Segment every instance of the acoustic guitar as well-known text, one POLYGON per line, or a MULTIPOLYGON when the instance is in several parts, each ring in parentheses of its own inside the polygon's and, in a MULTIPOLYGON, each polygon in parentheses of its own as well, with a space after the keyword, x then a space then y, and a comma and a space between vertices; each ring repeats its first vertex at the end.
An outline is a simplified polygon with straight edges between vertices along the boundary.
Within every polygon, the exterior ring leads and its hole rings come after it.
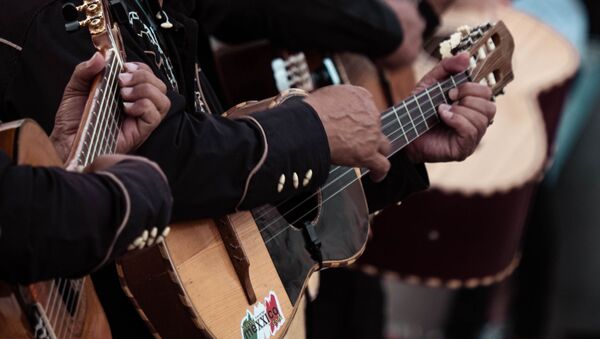
MULTIPOLYGON (((129 254, 119 260, 118 270, 124 289, 134 303, 156 337, 173 338, 280 338, 285 334, 298 308, 298 301, 311 275, 320 268, 345 266, 355 261, 364 250, 368 233, 368 211, 360 180, 369 170, 335 166, 331 168, 327 182, 316 192, 286 200, 275 205, 270 205, 212 220, 200 220, 174 226, 169 239, 156 247, 129 254)), ((514 48, 513 39, 503 23, 494 25, 485 25, 465 34, 453 48, 454 52, 465 50, 472 54, 472 66, 469 70, 452 76, 384 111, 381 117, 382 132, 392 141, 393 154, 438 124, 437 106, 448 101, 447 93, 450 89, 469 81, 478 82, 493 78, 489 85, 497 96, 512 79, 511 57, 514 48)), ((226 113, 231 118, 278 105, 285 101, 301 99, 305 92, 293 88, 273 99, 238 105, 226 113)))
MULTIPOLYGON (((510 30, 517 46, 513 58, 515 79, 507 93, 496 101, 497 113, 493 127, 489 129, 474 154, 462 162, 427 164, 431 188, 408 199, 399 206, 391 206, 373 219, 373 237, 359 264, 370 265, 369 271, 376 269, 407 283, 434 287, 457 288, 473 288, 498 283, 509 277, 519 264, 522 235, 526 225, 532 200, 539 182, 551 158, 554 137, 569 80, 577 71, 579 60, 576 50, 554 30, 533 17, 508 6, 481 5, 480 1, 470 0, 468 5, 453 7, 443 18, 442 34, 449 32, 455 24, 471 24, 476 20, 502 20, 510 30), (434 205, 436 213, 426 213, 434 205)), ((437 61, 422 57, 415 68, 418 75, 424 73, 437 61)))
MULTIPOLYGON (((19 338, 23 337, 38 338, 110 338, 111 334, 108 322, 95 292, 90 276, 79 279, 57 279, 25 286, 9 286, 5 284, 0 284, 0 338, 19 338)), ((106 0, 85 0, 81 6, 66 4, 64 8, 65 14, 69 21, 66 25, 68 32, 85 27, 89 29, 95 46, 104 56, 106 60, 105 70, 97 76, 92 85, 79 128, 66 164, 65 169, 72 171, 81 171, 92 162, 97 156, 115 152, 120 123, 122 118, 120 97, 118 93, 118 75, 122 69, 125 58, 123 52, 118 27, 111 22, 106 0), (80 15, 85 16, 85 20, 78 22, 80 15)), ((11 155, 16 164, 24 165, 64 167, 52 144, 39 126, 31 120, 21 120, 0 125, 0 146, 7 154, 11 155)))

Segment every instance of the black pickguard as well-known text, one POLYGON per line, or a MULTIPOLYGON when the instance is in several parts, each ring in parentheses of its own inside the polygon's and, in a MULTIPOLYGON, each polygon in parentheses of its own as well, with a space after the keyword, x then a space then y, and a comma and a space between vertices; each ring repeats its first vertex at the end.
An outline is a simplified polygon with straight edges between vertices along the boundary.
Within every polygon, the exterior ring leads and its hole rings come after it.
MULTIPOLYGON (((368 211, 360 179, 351 183, 356 177, 356 172, 346 168, 339 168, 330 176, 321 193, 323 203, 320 210, 320 214, 316 224, 316 229, 318 236, 322 243, 321 249, 323 256, 324 267, 331 266, 332 262, 337 262, 341 264, 355 258, 361 252, 367 240, 368 232, 368 211)), ((263 206, 252 211, 277 271, 292 304, 296 304, 306 281, 318 263, 312 259, 310 254, 306 248, 306 243, 302 230, 292 227, 281 215, 279 211, 271 206, 263 206)), ((315 202, 300 206, 306 211, 316 207, 315 202)))

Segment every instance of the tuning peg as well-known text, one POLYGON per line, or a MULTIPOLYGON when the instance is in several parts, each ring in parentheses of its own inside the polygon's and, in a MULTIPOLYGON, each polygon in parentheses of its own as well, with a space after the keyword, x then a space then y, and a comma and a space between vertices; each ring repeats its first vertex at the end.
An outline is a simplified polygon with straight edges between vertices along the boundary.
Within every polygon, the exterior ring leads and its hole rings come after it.
POLYGON ((68 2, 62 5, 62 11, 64 19, 68 22, 77 21, 79 17, 80 12, 77 6, 70 2, 68 2))
POLYGON ((72 22, 67 22, 65 25, 65 30, 70 33, 78 31, 81 27, 81 23, 78 21, 70 21, 72 22))

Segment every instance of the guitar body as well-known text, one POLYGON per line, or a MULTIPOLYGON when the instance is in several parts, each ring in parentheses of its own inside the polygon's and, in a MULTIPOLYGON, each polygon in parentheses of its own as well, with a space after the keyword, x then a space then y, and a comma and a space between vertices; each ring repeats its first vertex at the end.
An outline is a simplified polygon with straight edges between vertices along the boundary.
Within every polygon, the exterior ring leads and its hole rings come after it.
POLYGON ((26 316, 21 307, 13 291, 12 286, 4 283, 0 283, 0 338, 33 338, 32 331, 26 316))
MULTIPOLYGON (((56 281, 41 282, 27 286, 10 286, 4 283, 0 284, 0 338, 27 338, 44 337, 44 333, 50 338, 111 338, 110 329, 108 323, 89 277, 78 280, 61 280, 59 289, 56 281), (79 302, 79 310, 75 312, 67 306, 67 299, 72 305, 77 297, 72 294, 68 284, 83 284, 82 298, 79 302), (49 304, 53 307, 45 309, 49 304)), ((21 165, 56 167, 62 166, 53 146, 42 129, 34 121, 25 119, 0 125, 0 148, 14 159, 15 163, 21 165)))
MULTIPOLYGON (((298 308, 300 299, 310 276, 320 268, 307 249, 307 240, 299 222, 295 228, 290 225, 301 215, 308 213, 302 222, 313 222, 320 241, 324 267, 336 267, 353 263, 364 250, 368 233, 368 212, 363 190, 358 177, 358 170, 339 167, 318 194, 310 199, 299 197, 298 201, 308 201, 293 213, 294 208, 264 206, 248 212, 242 212, 217 220, 202 220, 173 226, 171 233, 164 243, 144 251, 129 254, 119 262, 119 270, 124 288, 154 333, 162 338, 244 338, 263 337, 280 338, 285 334, 298 308), (247 280, 240 277, 236 270, 236 257, 228 253, 228 247, 242 248, 239 255, 248 258, 247 280), (230 227, 237 240, 235 244, 223 237, 223 227, 230 227), (249 302, 247 287, 256 295, 256 302, 249 302), (323 203, 319 209, 315 208, 319 202, 323 203)), ((238 106, 227 113, 229 117, 244 114, 282 102, 267 100, 238 106)))

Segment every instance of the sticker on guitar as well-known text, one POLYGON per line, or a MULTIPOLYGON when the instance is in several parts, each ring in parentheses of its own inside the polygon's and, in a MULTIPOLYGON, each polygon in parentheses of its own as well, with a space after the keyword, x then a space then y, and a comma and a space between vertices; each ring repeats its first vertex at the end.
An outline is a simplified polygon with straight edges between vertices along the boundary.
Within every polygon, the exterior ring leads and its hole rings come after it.
POLYGON ((246 315, 241 321, 240 329, 241 331, 241 337, 244 339, 266 339, 276 334, 285 322, 285 318, 280 306, 279 301, 275 292, 271 291, 268 297, 265 298, 264 303, 259 302, 255 304, 253 312, 249 310, 246 311, 246 315))

